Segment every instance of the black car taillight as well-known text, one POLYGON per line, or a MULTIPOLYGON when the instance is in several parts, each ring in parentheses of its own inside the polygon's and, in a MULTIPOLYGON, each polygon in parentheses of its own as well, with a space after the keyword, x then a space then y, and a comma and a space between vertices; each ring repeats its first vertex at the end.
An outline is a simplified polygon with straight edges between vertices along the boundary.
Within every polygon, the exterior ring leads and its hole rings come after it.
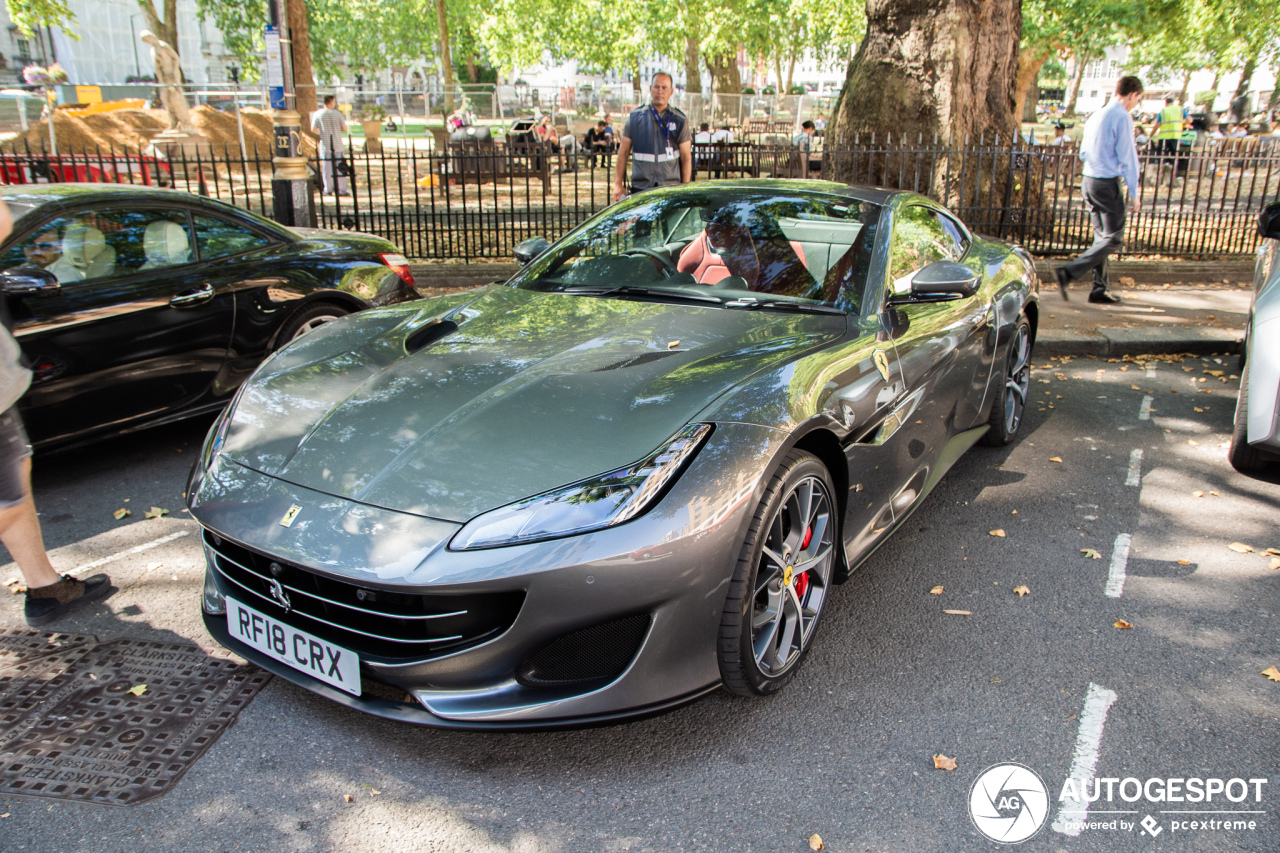
POLYGON ((379 256, 383 263, 396 273, 405 283, 411 287, 415 287, 415 282, 406 258, 402 254, 396 253, 380 253, 379 256))

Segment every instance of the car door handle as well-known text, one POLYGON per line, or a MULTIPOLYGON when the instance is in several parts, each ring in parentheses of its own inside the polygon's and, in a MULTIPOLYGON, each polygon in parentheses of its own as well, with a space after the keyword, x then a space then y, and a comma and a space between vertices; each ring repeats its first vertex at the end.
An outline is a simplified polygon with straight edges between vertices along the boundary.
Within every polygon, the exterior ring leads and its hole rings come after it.
POLYGON ((170 299, 169 304, 175 307, 183 307, 202 303, 211 300, 214 295, 214 287, 210 284, 205 284, 202 287, 176 295, 170 299))

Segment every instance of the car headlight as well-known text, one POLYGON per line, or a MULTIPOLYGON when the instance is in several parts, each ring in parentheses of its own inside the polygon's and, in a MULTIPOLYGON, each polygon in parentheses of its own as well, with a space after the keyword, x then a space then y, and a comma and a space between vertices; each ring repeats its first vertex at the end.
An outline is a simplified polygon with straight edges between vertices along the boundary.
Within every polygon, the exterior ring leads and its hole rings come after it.
POLYGON ((655 501, 702 445, 713 428, 708 424, 693 424, 684 428, 659 449, 635 464, 496 509, 473 518, 455 535, 449 546, 451 550, 471 550, 526 543, 572 535, 620 524, 641 514, 655 501))

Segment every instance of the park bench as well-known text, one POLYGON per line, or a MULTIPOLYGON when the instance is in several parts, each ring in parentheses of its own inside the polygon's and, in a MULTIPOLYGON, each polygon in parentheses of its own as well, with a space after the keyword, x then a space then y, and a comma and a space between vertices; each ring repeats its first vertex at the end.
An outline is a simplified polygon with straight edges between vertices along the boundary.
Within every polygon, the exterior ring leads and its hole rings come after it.
POLYGON ((547 144, 524 140, 513 140, 501 146, 491 140, 469 140, 448 142, 449 158, 441 166, 446 187, 469 183, 477 185, 510 181, 523 178, 533 178, 542 181, 544 195, 550 192, 550 150, 547 144))

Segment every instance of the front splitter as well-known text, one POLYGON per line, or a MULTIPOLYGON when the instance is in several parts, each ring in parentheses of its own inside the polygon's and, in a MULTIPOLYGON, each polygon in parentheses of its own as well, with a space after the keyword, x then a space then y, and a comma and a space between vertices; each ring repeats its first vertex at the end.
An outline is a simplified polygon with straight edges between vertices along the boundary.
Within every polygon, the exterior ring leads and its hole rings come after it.
POLYGON ((357 697, 328 685, 265 655, 233 638, 228 630, 225 615, 211 614, 201 609, 206 629, 219 644, 263 669, 321 696, 348 707, 383 718, 436 728, 466 731, 526 731, 530 732, 603 726, 632 721, 665 713, 687 704, 715 690, 721 685, 717 682, 668 700, 611 713, 545 720, 489 722, 451 720, 435 715, 422 706, 376 698, 357 697))

